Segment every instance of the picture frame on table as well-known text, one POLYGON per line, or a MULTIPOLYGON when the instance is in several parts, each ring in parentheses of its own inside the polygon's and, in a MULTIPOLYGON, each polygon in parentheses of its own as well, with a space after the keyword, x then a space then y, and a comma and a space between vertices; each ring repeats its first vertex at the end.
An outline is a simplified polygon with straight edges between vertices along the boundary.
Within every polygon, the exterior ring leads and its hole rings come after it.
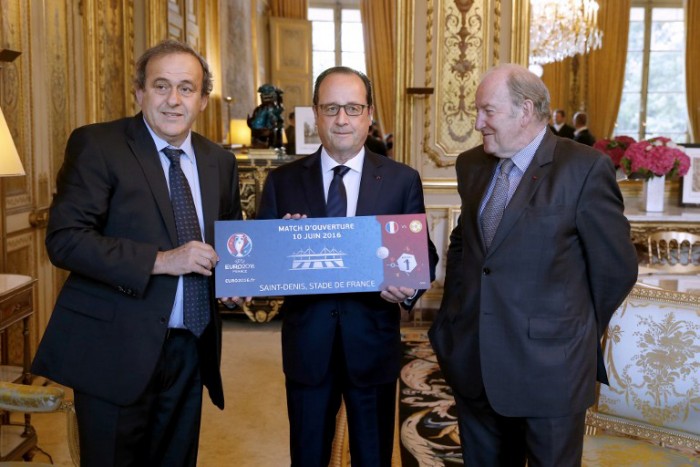
POLYGON ((294 111, 295 113, 295 142, 297 155, 307 155, 312 154, 317 151, 321 143, 315 121, 315 118, 312 107, 301 107, 297 106, 294 111))
POLYGON ((689 207, 700 207, 700 144, 679 144, 690 159, 690 168, 688 172, 685 176, 680 178, 680 206, 689 207))

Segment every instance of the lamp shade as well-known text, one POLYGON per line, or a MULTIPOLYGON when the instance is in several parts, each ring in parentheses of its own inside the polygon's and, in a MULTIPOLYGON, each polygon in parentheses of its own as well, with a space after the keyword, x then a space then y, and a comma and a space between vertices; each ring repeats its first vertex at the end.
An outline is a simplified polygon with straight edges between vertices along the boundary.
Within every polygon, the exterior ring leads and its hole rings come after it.
POLYGON ((251 129, 248 127, 246 119, 230 119, 229 138, 229 144, 234 145, 251 146, 251 129))
POLYGON ((26 175, 23 167, 6 121, 1 109, 0 110, 0 176, 15 176, 26 175))

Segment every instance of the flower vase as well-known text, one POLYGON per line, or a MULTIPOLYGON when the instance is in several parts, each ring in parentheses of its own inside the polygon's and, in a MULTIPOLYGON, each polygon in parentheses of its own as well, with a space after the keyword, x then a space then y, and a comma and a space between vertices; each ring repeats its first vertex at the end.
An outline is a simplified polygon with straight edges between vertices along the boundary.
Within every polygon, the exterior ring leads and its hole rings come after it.
POLYGON ((648 212, 662 212, 664 209, 664 200, 665 176, 654 176, 644 181, 644 185, 642 201, 643 201, 643 208, 648 212))

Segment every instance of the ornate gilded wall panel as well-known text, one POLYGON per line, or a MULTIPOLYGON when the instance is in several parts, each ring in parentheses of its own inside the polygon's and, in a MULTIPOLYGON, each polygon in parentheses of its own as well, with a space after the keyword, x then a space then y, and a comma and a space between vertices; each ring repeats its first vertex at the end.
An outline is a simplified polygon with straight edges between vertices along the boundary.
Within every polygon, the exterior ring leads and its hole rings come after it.
MULTIPOLYGON (((49 88, 48 93, 51 98, 46 104, 49 122, 49 135, 50 181, 42 182, 42 187, 45 183, 49 188, 54 183, 57 173, 63 162, 65 146, 71 131, 77 126, 76 117, 76 95, 75 91, 76 81, 72 64, 69 59, 72 55, 69 51, 71 47, 70 40, 73 23, 73 17, 62 2, 47 2, 45 13, 46 52, 48 84, 49 88)), ((37 206, 47 206, 50 202, 50 193, 42 188, 38 194, 37 206)))
POLYGON ((287 113, 293 110, 295 106, 306 106, 311 105, 312 64, 311 59, 311 22, 304 20, 274 17, 270 18, 271 74, 273 84, 284 91, 284 103, 287 113))
POLYGON ((481 74, 502 56, 500 35, 502 30, 501 0, 405 0, 400 2, 397 15, 403 22, 399 26, 399 55, 413 58, 401 62, 397 84, 397 145, 399 157, 420 170, 425 184, 429 186, 453 185, 454 173, 453 167, 457 154, 482 142, 480 134, 474 130, 474 96, 481 74))
POLYGON ((118 2, 110 0, 85 0, 83 4, 83 30, 84 54, 86 70, 85 77, 88 84, 87 95, 87 121, 92 122, 107 121, 120 118, 130 113, 132 96, 132 81, 134 67, 133 0, 118 2))
POLYGON ((480 134, 474 129, 475 111, 473 103, 475 91, 481 74, 488 66, 488 23, 486 10, 487 1, 469 0, 442 1, 441 9, 437 11, 435 43, 436 58, 435 63, 426 62, 426 87, 433 79, 436 91, 434 99, 426 101, 424 128, 423 150, 428 154, 436 166, 453 165, 453 158, 467 148, 478 145, 481 141, 480 134))
POLYGON ((255 73, 253 55, 256 45, 256 40, 253 34, 253 23, 251 19, 251 12, 254 7, 249 1, 235 0, 224 7, 225 23, 229 26, 223 30, 222 56, 223 86, 222 92, 224 96, 231 96, 233 99, 230 105, 230 113, 227 108, 227 117, 241 119, 253 112, 256 102, 255 73))
POLYGON ((29 41, 28 12, 22 0, 0 0, 0 47, 24 53, 12 62, 3 62, 0 71, 0 104, 11 134, 27 175, 26 177, 14 177, 3 179, 6 214, 31 206, 32 191, 30 185, 34 166, 32 162, 31 118, 30 63, 27 52, 30 48, 29 41))

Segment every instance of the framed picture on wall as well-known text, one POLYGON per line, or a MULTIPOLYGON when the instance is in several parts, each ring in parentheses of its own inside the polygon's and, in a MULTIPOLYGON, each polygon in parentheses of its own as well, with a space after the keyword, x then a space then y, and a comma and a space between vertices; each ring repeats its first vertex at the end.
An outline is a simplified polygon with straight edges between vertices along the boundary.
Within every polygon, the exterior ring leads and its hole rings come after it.
POLYGON ((316 125, 312 107, 295 107, 295 133, 296 155, 306 155, 314 153, 320 146, 321 142, 316 125))
POLYGON ((690 158, 690 168, 687 174, 680 179, 680 206, 700 206, 700 144, 681 144, 681 146, 690 158))

